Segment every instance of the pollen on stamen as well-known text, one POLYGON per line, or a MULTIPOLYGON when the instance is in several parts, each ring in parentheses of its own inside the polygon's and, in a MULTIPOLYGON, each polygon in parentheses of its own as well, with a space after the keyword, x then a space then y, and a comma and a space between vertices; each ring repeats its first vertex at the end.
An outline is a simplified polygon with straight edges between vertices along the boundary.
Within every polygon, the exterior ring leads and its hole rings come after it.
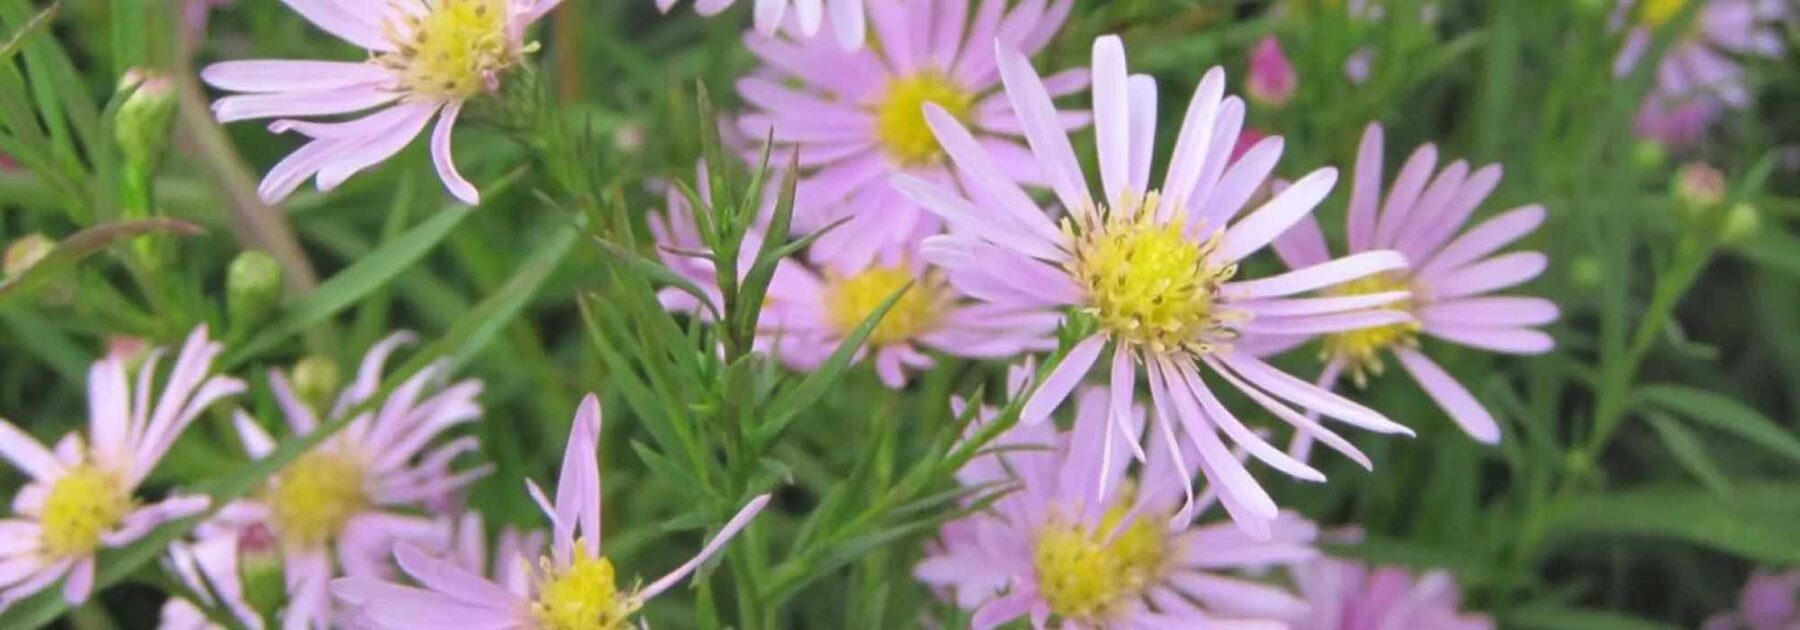
POLYGON ((942 280, 932 276, 917 279, 904 265, 891 266, 876 266, 847 277, 835 277, 827 273, 826 305, 831 324, 843 334, 848 334, 861 324, 895 293, 910 282, 915 283, 888 311, 869 337, 869 344, 877 346, 907 341, 933 328, 941 319, 945 306, 946 288, 942 280))
POLYGON ((1105 514, 1098 526, 1090 529, 1055 518, 1039 533, 1033 555, 1039 590, 1055 614, 1066 619, 1102 625, 1109 614, 1142 595, 1163 574, 1171 549, 1164 529, 1158 526, 1158 520, 1140 515, 1129 524, 1121 526, 1127 513, 1125 507, 1116 507, 1105 514))
MULTIPOLYGON (((1330 335, 1325 338, 1322 352, 1323 358, 1342 360, 1358 387, 1365 386, 1370 376, 1380 376, 1386 369, 1380 354, 1392 348, 1416 346, 1421 324, 1414 319, 1405 322, 1361 329, 1330 335)), ((1413 292, 1415 287, 1405 275, 1389 273, 1374 275, 1342 284, 1327 292, 1331 295, 1347 297, 1400 291, 1413 292)), ((1387 305, 1383 308, 1400 311, 1412 311, 1412 300, 1404 300, 1387 305)))
POLYGON ((1221 307, 1218 294, 1220 286, 1236 274, 1236 264, 1222 264, 1216 259, 1223 233, 1216 230, 1205 236, 1196 236, 1179 215, 1167 222, 1157 219, 1160 195, 1153 191, 1142 198, 1122 199, 1112 209, 1096 208, 1077 213, 1075 221, 1065 221, 1064 229, 1077 244, 1069 270, 1085 287, 1089 302, 1086 309, 1116 340, 1157 353, 1174 351, 1211 352, 1232 337, 1230 326, 1242 320, 1243 313, 1221 307))
POLYGON ((83 465, 70 470, 53 484, 45 499, 41 518, 42 540, 46 551, 53 555, 84 555, 97 549, 103 534, 117 526, 132 507, 133 502, 119 479, 113 474, 92 465, 83 465))
POLYGON ((326 543, 336 538, 349 518, 366 508, 369 500, 364 486, 365 468, 362 462, 343 454, 321 451, 302 456, 283 471, 270 491, 267 500, 276 528, 285 543, 301 546, 312 546, 326 543))
POLYGON ((396 52, 378 54, 374 60, 391 69, 401 78, 402 88, 414 94, 441 100, 463 100, 498 88, 500 75, 533 47, 518 48, 509 38, 506 0, 425 0, 425 13, 406 15, 400 24, 387 25, 388 36, 395 44, 396 52))
POLYGON ((917 166, 933 163, 942 158, 943 152, 923 113, 924 104, 935 103, 959 121, 967 123, 975 102, 975 96, 948 78, 931 70, 890 82, 886 93, 876 108, 876 133, 890 158, 905 166, 917 166))
POLYGON ((537 596, 532 605, 532 613, 540 630, 624 630, 629 627, 630 616, 642 605, 636 597, 620 593, 617 587, 614 567, 607 558, 589 555, 585 545, 576 541, 574 557, 568 567, 556 569, 547 558, 540 561, 543 580, 537 590, 537 596))

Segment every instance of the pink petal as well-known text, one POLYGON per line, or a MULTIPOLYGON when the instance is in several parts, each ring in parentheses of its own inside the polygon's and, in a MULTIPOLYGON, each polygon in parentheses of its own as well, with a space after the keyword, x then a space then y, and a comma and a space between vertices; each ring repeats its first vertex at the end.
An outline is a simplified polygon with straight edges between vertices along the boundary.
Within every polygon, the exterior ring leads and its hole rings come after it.
POLYGON ((1496 421, 1470 392, 1442 369, 1437 363, 1415 350, 1409 349, 1396 350, 1398 360, 1435 402, 1470 436, 1481 443, 1492 445, 1500 441, 1501 431, 1496 421))
POLYGON ((1043 421, 1062 403, 1082 380, 1096 361, 1107 340, 1103 335, 1093 335, 1072 348, 1061 362, 1035 391, 1025 405, 1021 413, 1020 422, 1024 424, 1035 424, 1043 421))

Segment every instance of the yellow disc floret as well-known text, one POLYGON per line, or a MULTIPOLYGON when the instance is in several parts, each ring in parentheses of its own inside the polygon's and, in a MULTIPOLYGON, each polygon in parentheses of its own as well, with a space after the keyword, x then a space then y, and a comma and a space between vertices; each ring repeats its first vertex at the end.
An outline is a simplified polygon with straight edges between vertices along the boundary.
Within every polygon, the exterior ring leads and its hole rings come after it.
POLYGON ((376 55, 377 61, 394 70, 401 78, 404 88, 412 93, 440 100, 462 100, 496 88, 501 73, 516 63, 522 53, 509 38, 507 0, 424 0, 424 14, 405 14, 402 25, 389 25, 389 36, 397 50, 376 55))
POLYGON ((1140 201, 1129 199, 1074 237, 1077 251, 1069 269, 1085 287, 1090 302, 1087 309, 1117 340, 1159 352, 1182 348, 1200 352, 1210 351, 1214 343, 1230 335, 1226 325, 1240 316, 1218 305, 1218 287, 1237 273, 1235 265, 1218 263, 1215 259, 1221 237, 1219 231, 1202 241, 1191 235, 1180 218, 1161 223, 1155 217, 1159 199, 1154 191, 1140 201))
POLYGON ((875 266, 849 277, 835 279, 828 274, 825 301, 830 322, 841 333, 848 334, 867 319, 888 299, 908 283, 918 280, 888 311, 869 337, 869 344, 877 346, 907 341, 935 327, 944 311, 946 292, 942 281, 930 275, 919 279, 904 264, 892 267, 875 266))
POLYGON ((1678 16, 1687 4, 1689 0, 1643 0, 1638 9, 1638 19, 1641 24, 1652 29, 1660 28, 1678 16))
POLYGON ((957 119, 966 123, 975 101, 975 95, 935 71, 925 71, 912 76, 893 80, 876 108, 877 135, 890 158, 903 165, 912 166, 934 163, 944 154, 923 113, 925 103, 935 103, 957 119))
MULTIPOLYGON (((1324 353, 1327 357, 1344 360, 1358 386, 1365 384, 1369 375, 1379 375, 1386 369, 1379 353, 1396 346, 1416 346, 1420 325, 1415 319, 1401 323, 1367 328, 1328 335, 1324 341, 1324 353)), ((1370 276, 1342 284, 1329 291, 1332 296, 1353 296, 1402 291, 1411 292, 1414 287, 1405 275, 1388 273, 1370 276)), ((1413 305, 1411 300, 1403 300, 1382 307, 1391 310, 1410 311, 1413 305)))
POLYGON ((1141 516, 1120 528, 1127 509, 1120 507, 1107 512, 1098 527, 1091 530, 1054 520, 1039 533, 1034 553, 1034 563, 1039 591, 1054 613, 1064 618, 1102 626, 1108 614, 1142 595, 1147 587, 1163 575, 1170 550, 1165 532, 1154 519, 1141 516))
POLYGON ((551 566, 547 558, 542 561, 546 579, 540 584, 536 600, 532 605, 532 613, 540 630, 626 630, 630 616, 642 605, 632 596, 621 596, 616 585, 614 567, 607 558, 590 556, 584 545, 578 542, 571 565, 558 571, 551 566))
POLYGON ((284 541, 299 546, 314 546, 330 542, 339 534, 345 522, 368 505, 368 498, 365 488, 365 468, 362 462, 352 456, 326 451, 317 451, 303 456, 292 463, 278 478, 267 499, 272 518, 284 541))
POLYGON ((91 465, 82 465, 72 469, 54 483, 45 499, 41 519, 42 541, 47 552, 52 556, 85 555, 98 548, 102 535, 116 527, 134 504, 118 476, 91 465))

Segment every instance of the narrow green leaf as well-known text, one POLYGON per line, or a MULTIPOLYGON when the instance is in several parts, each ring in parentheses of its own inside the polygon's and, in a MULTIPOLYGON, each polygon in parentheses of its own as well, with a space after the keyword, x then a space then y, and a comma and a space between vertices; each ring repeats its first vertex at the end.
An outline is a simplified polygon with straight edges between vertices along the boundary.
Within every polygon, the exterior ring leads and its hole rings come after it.
POLYGON ((797 385, 781 392, 769 406, 764 424, 757 429, 753 443, 764 444, 781 434, 801 411, 811 406, 835 384, 888 312, 913 286, 910 282, 889 297, 845 339, 826 361, 797 385))
POLYGON ((1745 245, 1738 253, 1770 270, 1800 277, 1800 238, 1779 230, 1765 230, 1762 234, 1745 245))
POLYGON ((21 27, 11 34, 5 42, 0 44, 0 63, 7 63, 17 54, 26 40, 41 31, 47 28, 55 16, 60 6, 60 0, 58 0, 36 14, 21 27))
POLYGON ((1507 627, 1531 628, 1546 630, 1675 630, 1675 626, 1643 619, 1612 611, 1544 605, 1522 608, 1511 612, 1505 619, 1507 627))
POLYGON ((0 282, 0 305, 29 295, 55 278, 74 268, 80 261, 113 243, 136 236, 153 233, 188 235, 201 234, 204 230, 196 224, 169 218, 154 218, 150 219, 106 223, 82 230, 61 241, 51 253, 23 273, 0 282))
POLYGON ((579 231, 571 225, 557 231, 528 258, 505 284, 478 304, 437 342, 437 353, 449 358, 452 370, 464 365, 488 345, 495 336, 519 314, 571 250, 579 231))
POLYGON ((1800 563, 1800 530, 1795 530, 1789 522, 1772 522, 1767 516, 1766 508, 1717 496, 1707 491, 1690 488, 1655 488, 1583 497, 1564 506, 1554 515, 1550 531, 1562 536, 1611 535, 1645 536, 1687 541, 1763 563, 1779 565, 1800 563))
POLYGON ((717 319, 719 315, 712 298, 705 293, 699 286, 662 265, 626 248, 596 236, 592 239, 606 257, 641 275, 652 282, 674 287, 692 296, 717 319))
POLYGON ((1793 433, 1757 411, 1730 397, 1709 391, 1677 385, 1651 385, 1640 388, 1639 395, 1641 399, 1717 430, 1729 433, 1777 454, 1800 462, 1800 440, 1793 433))
POLYGON ((1713 461, 1698 437, 1675 419, 1660 413, 1649 413, 1645 417, 1665 446, 1682 466, 1711 491, 1717 494, 1729 494, 1730 483, 1727 477, 1713 461))

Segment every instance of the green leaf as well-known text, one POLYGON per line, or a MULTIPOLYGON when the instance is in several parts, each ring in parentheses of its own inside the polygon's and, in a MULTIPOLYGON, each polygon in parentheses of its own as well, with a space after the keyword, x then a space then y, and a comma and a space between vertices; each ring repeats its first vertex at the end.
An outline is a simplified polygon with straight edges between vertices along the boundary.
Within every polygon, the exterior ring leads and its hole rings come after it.
POLYGON ((1800 440, 1793 433, 1757 411, 1730 397, 1710 391, 1675 385, 1651 385, 1640 388, 1639 397, 1643 400, 1714 429, 1728 433, 1777 454, 1800 462, 1800 440))
POLYGON ((1533 628, 1548 630, 1673 630, 1677 627, 1614 612, 1604 610, 1543 605, 1516 609, 1506 616, 1506 627, 1533 628))
POLYGON ((1785 273, 1800 278, 1800 238, 1779 230, 1765 230, 1761 235, 1748 243, 1739 251, 1740 254, 1773 271, 1785 273))
POLYGON ((154 218, 141 220, 106 223, 82 230, 61 241, 51 253, 23 273, 0 282, 0 306, 12 300, 26 297, 52 280, 75 267, 80 261, 113 243, 136 236, 153 233, 164 233, 186 235, 200 234, 204 231, 200 226, 183 221, 165 218, 154 218))
POLYGON ((341 311, 356 304, 365 296, 379 289, 407 270, 430 251, 477 208, 458 205, 448 208, 352 264, 319 286, 315 291, 289 306, 282 317, 228 355, 223 364, 226 369, 234 368, 245 360, 269 349, 289 337, 326 320, 341 311))
POLYGON ((652 282, 674 287, 692 296, 717 319, 719 315, 712 298, 705 293, 699 286, 662 265, 626 248, 596 236, 593 240, 605 256, 635 272, 652 282))
POLYGON ((435 352, 429 353, 448 357, 452 371, 465 364, 480 352, 506 325, 510 324, 571 250, 580 231, 572 225, 558 230, 527 259, 502 286, 472 309, 436 343, 435 352))
POLYGON ((815 403, 834 385, 887 313, 913 286, 910 282, 891 295, 845 339, 827 360, 797 385, 781 392, 770 404, 763 424, 756 428, 754 443, 765 444, 783 432, 798 414, 815 403))
POLYGON ((1716 465, 1699 439, 1683 425, 1669 416, 1659 413, 1646 414, 1647 420, 1676 460, 1710 490, 1717 494, 1727 494, 1731 491, 1728 478, 1716 465))
POLYGON ((1647 536, 1687 541, 1763 563, 1780 565, 1800 563, 1800 531, 1793 528, 1789 522, 1778 522, 1768 517, 1768 507, 1713 494, 1704 490, 1682 487, 1642 489, 1619 493, 1584 496, 1561 507, 1552 518, 1551 532, 1564 536, 1603 535, 1647 536))
POLYGON ((7 63, 17 54, 26 40, 30 37, 47 28, 55 16, 61 4, 59 0, 38 13, 13 33, 4 43, 0 43, 0 63, 7 63))

